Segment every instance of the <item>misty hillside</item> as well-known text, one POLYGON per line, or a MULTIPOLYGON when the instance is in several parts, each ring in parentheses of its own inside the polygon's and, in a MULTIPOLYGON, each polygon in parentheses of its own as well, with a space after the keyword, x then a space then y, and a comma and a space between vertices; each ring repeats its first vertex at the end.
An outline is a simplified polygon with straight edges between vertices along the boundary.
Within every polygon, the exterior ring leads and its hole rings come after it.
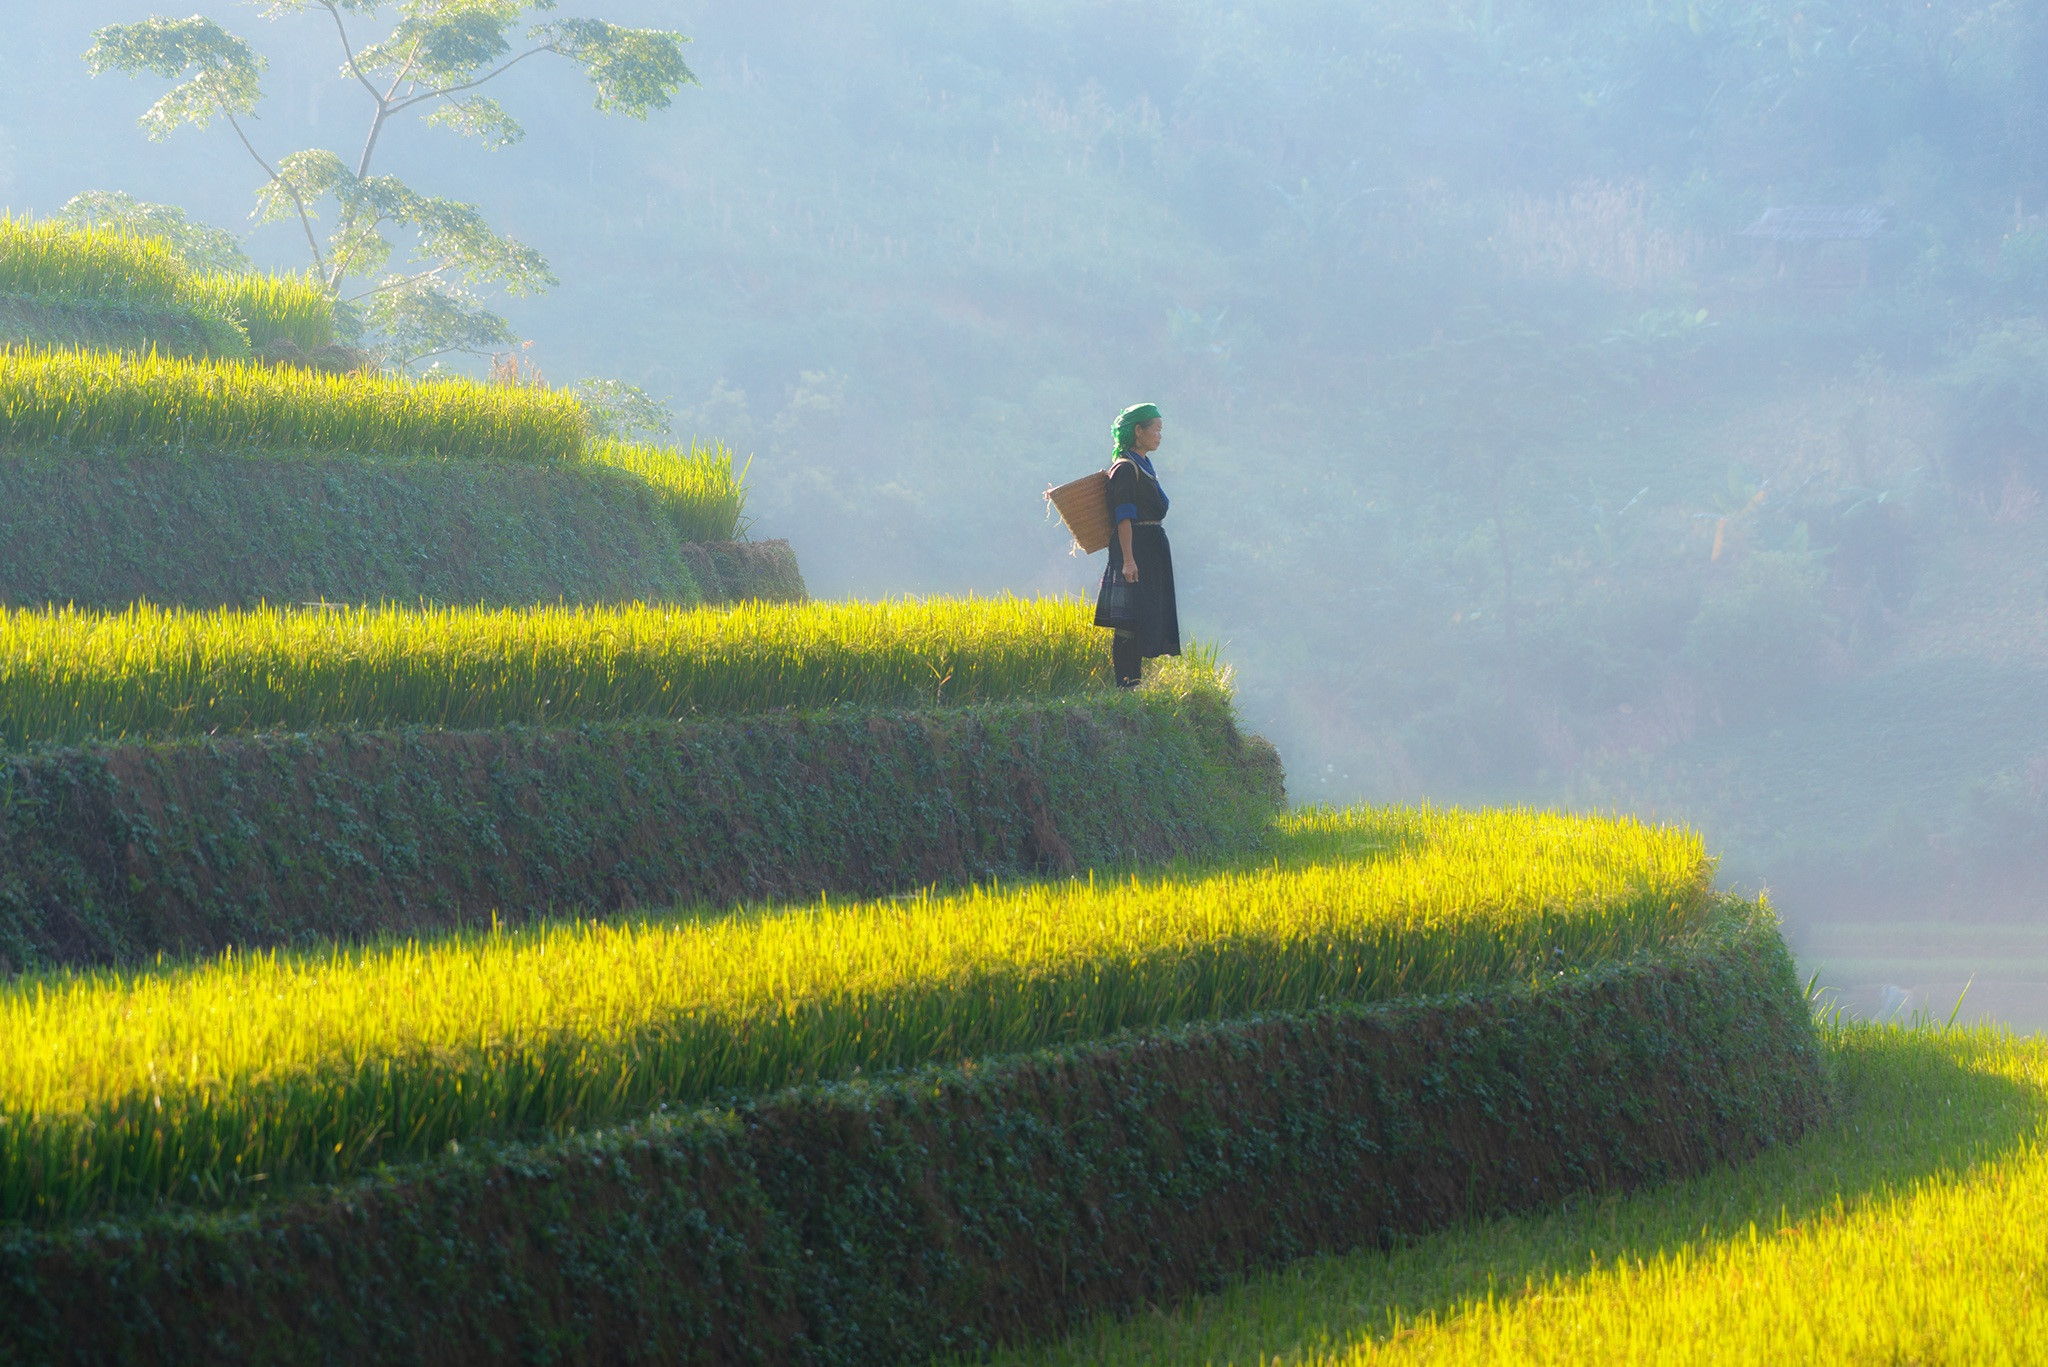
MULTIPOLYGON (((2002 3, 1144 3, 708 3, 603 5, 607 18, 683 28, 703 86, 645 125, 600 124, 580 86, 521 72, 503 97, 528 123, 525 143, 480 158, 425 128, 394 149, 547 254, 563 285, 505 306, 549 377, 620 376, 670 401, 689 431, 752 454, 756 534, 794 539, 816 593, 1091 589, 1100 565, 1070 556, 1038 493, 1104 462, 1110 415, 1141 397, 1162 404, 1183 615, 1198 636, 1228 643, 1249 721, 1282 746, 1295 798, 1509 799, 1654 811, 1700 822, 1732 879, 1770 883, 1795 945, 1845 987, 1948 993, 1981 968, 1977 998, 2021 1020, 2048 969, 2035 885, 2048 866, 2048 508, 2048 10, 2002 3), (1932 958, 1927 924, 1957 929, 1932 958)), ((257 171, 218 130, 151 145, 133 125, 155 88, 82 71, 91 26, 150 12, 127 3, 21 15, 0 61, 0 201, 46 215, 80 190, 118 188, 241 230, 257 171)), ((268 24, 245 6, 207 7, 277 51, 263 131, 293 146, 359 140, 361 118, 304 16, 268 24)), ((272 225, 248 242, 265 265, 298 265, 290 233, 272 225)))

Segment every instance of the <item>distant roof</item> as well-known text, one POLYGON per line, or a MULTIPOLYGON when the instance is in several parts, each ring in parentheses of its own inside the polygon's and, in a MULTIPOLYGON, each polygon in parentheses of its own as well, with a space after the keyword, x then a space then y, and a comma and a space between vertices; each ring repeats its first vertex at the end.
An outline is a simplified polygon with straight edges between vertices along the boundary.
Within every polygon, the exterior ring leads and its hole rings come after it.
POLYGON ((1740 235, 1780 241, 1848 240, 1873 238, 1889 225, 1889 211, 1883 204, 1840 206, 1788 206, 1768 209, 1740 235))

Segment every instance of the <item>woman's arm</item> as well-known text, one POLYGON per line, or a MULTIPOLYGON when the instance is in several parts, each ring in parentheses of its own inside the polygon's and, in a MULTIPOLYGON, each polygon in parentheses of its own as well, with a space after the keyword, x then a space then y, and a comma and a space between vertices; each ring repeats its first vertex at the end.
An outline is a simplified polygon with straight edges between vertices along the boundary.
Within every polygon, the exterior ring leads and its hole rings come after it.
POLYGON ((1127 583, 1138 583, 1139 573, 1135 560, 1133 550, 1132 521, 1128 518, 1117 523, 1117 529, 1122 555, 1123 575, 1127 583))

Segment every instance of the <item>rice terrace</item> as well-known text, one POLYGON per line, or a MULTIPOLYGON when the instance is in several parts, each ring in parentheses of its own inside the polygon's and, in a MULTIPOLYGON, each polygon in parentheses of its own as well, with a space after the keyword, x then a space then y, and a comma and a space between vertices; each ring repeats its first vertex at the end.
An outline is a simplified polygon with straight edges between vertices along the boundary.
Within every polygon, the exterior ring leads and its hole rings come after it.
POLYGON ((615 4, 612 20, 511 0, 287 0, 170 19, 109 2, 5 21, 0 93, 0 1364, 824 1364, 2048 1363, 2048 1037, 2025 1031, 2048 828, 2031 669, 2048 468, 2048 192, 1998 160, 2044 108, 2048 24, 1977 2, 1687 5, 1144 3, 615 4), (1812 131, 1929 52, 1943 54, 1876 149, 1812 131), (1941 82, 1973 83, 1974 183, 1945 200, 1941 82), (1993 966, 1992 1011, 1907 976, 1889 933, 1932 962, 1993 966), (1699 469, 1740 442, 1786 470, 1699 469))

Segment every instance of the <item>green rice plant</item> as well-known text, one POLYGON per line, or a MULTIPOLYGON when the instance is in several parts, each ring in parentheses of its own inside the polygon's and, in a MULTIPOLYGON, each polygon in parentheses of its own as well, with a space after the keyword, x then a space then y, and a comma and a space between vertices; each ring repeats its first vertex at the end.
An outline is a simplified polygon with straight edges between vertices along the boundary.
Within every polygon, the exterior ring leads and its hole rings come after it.
POLYGON ((1107 652, 1084 604, 1075 601, 971 598, 858 603, 747 604, 726 608, 548 606, 530 609, 273 608, 196 612, 139 605, 113 614, 54 609, 0 611, 0 736, 8 745, 263 730, 417 725, 468 728, 839 705, 910 706, 1061 694, 1107 684, 1107 652))
POLYGON ((1822 1022, 1839 1119, 1752 1162, 1647 1191, 1448 1230, 1392 1249, 1315 1259, 1179 1305, 1096 1325, 1060 1344, 995 1354, 1002 1367, 1173 1367, 1187 1363, 1323 1367, 1412 1364, 1476 1367, 1582 1364, 2036 1363, 2048 1358, 2048 1039, 1991 1029, 1822 1022))
POLYGON ((736 539, 745 530, 745 472, 735 470, 732 452, 721 442, 693 441, 689 451, 671 446, 603 439, 588 446, 586 458, 593 463, 627 472, 650 486, 673 515, 685 541, 719 541, 736 539))
POLYGON ((195 967, 25 977, 0 990, 0 1218, 57 1221, 158 1204, 221 1204, 495 1138, 557 1134, 809 1080, 1091 1040, 1123 1030, 1471 988, 1576 970, 1680 941, 1715 924, 1710 862, 1695 834, 1633 822, 1530 812, 1317 811, 1282 820, 1270 865, 1113 882, 1075 881, 868 902, 686 914, 634 923, 592 922, 304 955, 236 955, 195 967))
POLYGON ((418 381, 368 376, 334 376, 233 361, 199 361, 69 350, 0 350, 0 443, 90 449, 121 448, 315 450, 395 457, 466 458, 535 461, 578 459, 583 451, 583 410, 573 395, 460 380, 418 381))
POLYGON ((181 257, 161 242, 106 228, 76 228, 53 222, 31 222, 0 215, 0 294, 123 304, 168 309, 187 301, 184 291, 190 272, 181 257))
POLYGON ((29 221, 0 216, 0 294, 42 301, 190 314, 204 323, 210 354, 234 357, 284 341, 307 353, 335 342, 335 308, 331 294, 311 275, 197 273, 164 242, 115 229, 29 221))
POLYGON ((333 345, 337 339, 334 302, 324 287, 310 275, 234 274, 194 275, 185 286, 185 298, 237 319, 246 331, 250 346, 259 353, 282 342, 308 353, 333 345))

